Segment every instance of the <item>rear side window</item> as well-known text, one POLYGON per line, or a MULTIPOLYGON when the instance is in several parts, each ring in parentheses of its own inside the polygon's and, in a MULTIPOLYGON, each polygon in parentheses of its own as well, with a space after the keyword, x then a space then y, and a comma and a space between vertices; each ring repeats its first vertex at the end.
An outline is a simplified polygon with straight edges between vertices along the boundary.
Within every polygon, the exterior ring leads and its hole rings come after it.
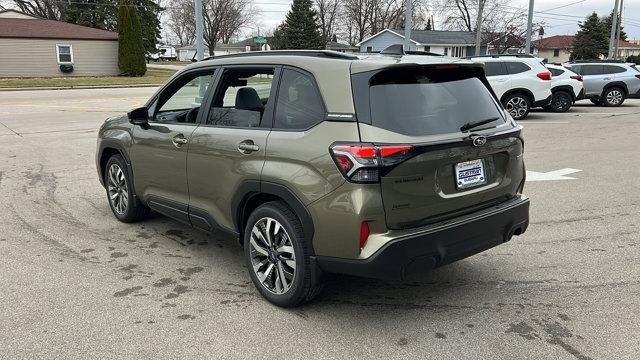
POLYGON ((289 69, 284 69, 281 78, 274 122, 274 128, 278 129, 297 130, 304 130, 309 128, 320 122, 324 119, 325 113, 324 106, 320 94, 314 81, 311 77, 303 73, 289 69))
POLYGON ((485 72, 486 76, 493 76, 506 75, 508 74, 507 69, 504 63, 502 62, 487 62, 484 64, 485 68, 485 72))
POLYGON ((564 70, 553 68, 548 68, 548 69, 552 74, 552 76, 559 76, 563 74, 564 72, 564 70))
POLYGON ((507 70, 509 74, 516 74, 525 72, 531 70, 531 68, 527 65, 523 63, 519 62, 506 62, 507 70))
POLYGON ((464 68, 443 70, 431 68, 420 68, 409 70, 402 68, 382 71, 372 76, 369 82, 369 98, 371 122, 374 126, 405 135, 418 136, 460 132, 460 127, 469 122, 495 118, 495 122, 490 122, 485 127, 496 126, 505 122, 490 92, 480 79, 471 74, 464 68))
POLYGON ((601 75, 604 73, 603 70, 603 66, 601 65, 582 65, 581 68, 581 75, 601 75))
POLYGON ((619 66, 611 65, 604 65, 604 74, 613 74, 626 72, 626 69, 623 68, 619 66))

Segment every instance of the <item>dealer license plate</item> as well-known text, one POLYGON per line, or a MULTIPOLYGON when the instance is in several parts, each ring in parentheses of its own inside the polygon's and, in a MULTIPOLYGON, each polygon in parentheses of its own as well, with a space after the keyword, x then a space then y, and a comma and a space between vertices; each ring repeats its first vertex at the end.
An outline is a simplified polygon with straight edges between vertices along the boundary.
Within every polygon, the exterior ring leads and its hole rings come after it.
POLYGON ((477 186, 486 183, 486 178, 483 163, 481 159, 469 161, 455 164, 455 170, 456 184, 458 189, 465 189, 471 187, 477 186))

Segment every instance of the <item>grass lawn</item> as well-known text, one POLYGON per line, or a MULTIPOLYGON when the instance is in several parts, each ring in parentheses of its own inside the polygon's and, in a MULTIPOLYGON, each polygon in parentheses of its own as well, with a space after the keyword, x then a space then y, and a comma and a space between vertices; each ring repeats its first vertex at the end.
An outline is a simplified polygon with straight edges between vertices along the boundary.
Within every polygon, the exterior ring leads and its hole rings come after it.
POLYGON ((186 65, 191 64, 194 62, 188 61, 183 61, 173 60, 171 61, 151 61, 147 64, 162 65, 186 65))
POLYGON ((130 85, 157 84, 162 84, 171 76, 175 73, 175 70, 155 69, 148 69, 146 74, 141 77, 110 76, 102 77, 65 77, 43 78, 0 78, 0 88, 47 87, 68 87, 79 86, 130 85))

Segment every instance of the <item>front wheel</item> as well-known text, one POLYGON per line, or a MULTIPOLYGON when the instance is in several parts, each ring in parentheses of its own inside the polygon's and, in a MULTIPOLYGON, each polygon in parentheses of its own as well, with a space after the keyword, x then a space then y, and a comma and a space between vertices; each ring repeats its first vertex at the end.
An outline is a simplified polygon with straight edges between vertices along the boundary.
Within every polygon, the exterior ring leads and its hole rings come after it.
POLYGON ((508 97, 504 100, 504 107, 514 120, 521 120, 525 118, 528 114, 530 110, 531 106, 529 99, 524 95, 519 93, 508 95, 508 97))
POLYGON ((113 155, 107 162, 104 171, 104 182, 110 207, 113 213, 118 220, 128 223, 139 221, 148 216, 150 209, 141 203, 135 198, 132 186, 132 180, 129 175, 127 166, 121 155, 113 155))
POLYGON ((253 283, 262 296, 275 305, 288 308, 297 306, 314 298, 320 291, 322 284, 318 276, 319 270, 313 268, 310 256, 310 245, 306 243, 301 222, 293 212, 283 202, 269 202, 258 207, 249 217, 244 233, 244 249, 247 266, 253 283))
POLYGON ((573 100, 570 94, 564 91, 559 91, 554 93, 552 99, 551 105, 551 109, 555 112, 565 112, 569 110, 572 106, 573 100))
POLYGON ((603 98, 603 102, 605 106, 612 107, 616 107, 622 105, 625 99, 625 95, 624 91, 620 88, 616 87, 611 87, 605 91, 603 98))

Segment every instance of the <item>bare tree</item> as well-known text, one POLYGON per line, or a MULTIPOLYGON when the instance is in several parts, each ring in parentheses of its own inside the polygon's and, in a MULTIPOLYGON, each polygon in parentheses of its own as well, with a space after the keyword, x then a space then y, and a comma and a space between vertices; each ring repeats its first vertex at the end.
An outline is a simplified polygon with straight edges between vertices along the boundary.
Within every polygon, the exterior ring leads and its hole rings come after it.
POLYGON ((67 4, 66 2, 58 0, 12 0, 12 2, 21 12, 43 18, 55 20, 61 20, 65 19, 67 4))
POLYGON ((342 14, 342 0, 315 0, 315 5, 318 15, 318 23, 319 21, 321 35, 324 41, 327 42, 331 40, 332 36, 336 34, 336 28, 342 14))
MULTIPOLYGON (((227 43, 233 38, 239 34, 241 29, 252 24, 254 17, 253 4, 251 0, 202 0, 204 27, 203 36, 205 44, 209 48, 210 54, 214 53, 215 46, 220 42, 227 43)), ((195 10, 193 1, 189 0, 175 0, 170 7, 168 15, 168 26, 181 44, 190 44, 194 41, 195 35, 195 10)))

